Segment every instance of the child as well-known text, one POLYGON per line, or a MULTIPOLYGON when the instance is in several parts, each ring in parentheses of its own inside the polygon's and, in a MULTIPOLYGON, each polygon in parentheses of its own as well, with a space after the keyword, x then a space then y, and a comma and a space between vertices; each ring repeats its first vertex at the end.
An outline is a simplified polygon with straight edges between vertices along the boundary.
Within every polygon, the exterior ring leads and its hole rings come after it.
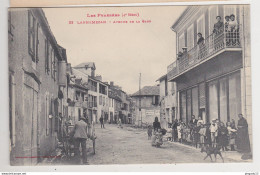
POLYGON ((152 131, 153 129, 151 125, 149 125, 148 128, 147 132, 148 136, 148 140, 151 140, 152 135, 152 131))
POLYGON ((204 147, 206 134, 206 126, 205 125, 201 125, 201 127, 199 131, 200 137, 200 146, 201 148, 204 147))
POLYGON ((237 131, 235 127, 234 126, 232 127, 230 122, 227 122, 227 127, 229 138, 229 146, 230 144, 231 151, 235 151, 235 146, 234 148, 235 143, 236 133, 237 131))
POLYGON ((182 143, 182 123, 178 123, 180 124, 177 126, 178 137, 178 141, 182 143))

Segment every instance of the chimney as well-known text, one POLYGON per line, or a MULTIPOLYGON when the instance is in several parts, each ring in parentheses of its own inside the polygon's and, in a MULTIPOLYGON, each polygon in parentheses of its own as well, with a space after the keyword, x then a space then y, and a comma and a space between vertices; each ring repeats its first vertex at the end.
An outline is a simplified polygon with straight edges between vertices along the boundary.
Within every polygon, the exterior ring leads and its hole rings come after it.
POLYGON ((98 75, 94 78, 100 81, 102 81, 102 76, 100 75, 98 75))
POLYGON ((110 86, 114 87, 112 86, 114 86, 114 82, 112 81, 110 81, 110 86))

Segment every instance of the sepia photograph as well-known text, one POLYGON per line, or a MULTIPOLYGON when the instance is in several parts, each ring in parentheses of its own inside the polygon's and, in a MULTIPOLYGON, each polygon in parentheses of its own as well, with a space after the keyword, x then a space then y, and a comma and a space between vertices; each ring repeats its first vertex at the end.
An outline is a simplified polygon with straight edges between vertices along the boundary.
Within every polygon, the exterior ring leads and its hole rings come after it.
POLYGON ((9 97, 9 136, 10 166, 92 165, 144 164, 227 163, 253 163, 251 61, 250 4, 211 4, 205 5, 123 6, 98 7, 8 8, 8 57, 9 97))

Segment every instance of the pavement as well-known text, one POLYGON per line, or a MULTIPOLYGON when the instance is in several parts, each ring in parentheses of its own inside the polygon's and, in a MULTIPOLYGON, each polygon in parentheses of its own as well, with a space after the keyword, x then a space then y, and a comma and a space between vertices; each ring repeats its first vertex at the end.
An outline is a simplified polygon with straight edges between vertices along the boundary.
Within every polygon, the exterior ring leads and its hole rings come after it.
MULTIPOLYGON (((159 148, 151 146, 151 140, 148 140, 147 135, 147 130, 139 128, 134 128, 130 126, 124 125, 123 128, 120 128, 116 125, 111 124, 107 124, 102 130, 99 125, 96 125, 96 154, 93 154, 92 141, 87 141, 87 147, 88 153, 87 157, 89 164, 93 165, 112 164, 167 164, 190 163, 222 163, 221 157, 217 157, 216 162, 211 162, 210 158, 203 160, 207 153, 201 153, 200 149, 187 145, 182 144, 177 142, 173 142, 167 141, 159 148)), ((222 153, 225 163, 250 162, 253 160, 242 160, 240 153, 232 151, 226 151, 222 153)), ((58 158, 40 163, 45 165, 48 164, 71 164, 71 162, 65 161, 58 157, 58 158)))

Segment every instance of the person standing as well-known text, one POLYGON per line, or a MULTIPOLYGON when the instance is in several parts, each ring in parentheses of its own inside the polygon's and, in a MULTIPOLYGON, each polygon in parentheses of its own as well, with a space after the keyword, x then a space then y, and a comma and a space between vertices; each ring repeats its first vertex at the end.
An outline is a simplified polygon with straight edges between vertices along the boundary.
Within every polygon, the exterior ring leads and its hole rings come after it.
POLYGON ((217 138, 219 146, 221 146, 222 150, 224 151, 228 151, 227 144, 228 146, 228 129, 225 127, 223 122, 220 122, 220 125, 218 130, 218 134, 217 138))
POLYGON ((221 22, 221 17, 219 16, 216 17, 217 23, 214 24, 213 35, 214 33, 213 37, 214 43, 214 50, 217 50, 219 47, 220 46, 219 39, 221 37, 221 33, 223 33, 224 29, 224 25, 222 21, 221 22))
POLYGON ((205 50, 204 37, 203 38, 202 33, 198 33, 197 36, 198 34, 198 39, 197 44, 199 48, 198 57, 198 59, 200 59, 204 57, 205 55, 205 50))
POLYGON ((179 120, 175 119, 173 124, 172 127, 172 141, 175 141, 176 143, 178 136, 178 130, 177 132, 178 121, 179 120))
POLYGON ((73 137, 75 141, 75 158, 77 158, 76 162, 79 163, 80 161, 80 152, 79 148, 81 145, 82 153, 82 160, 83 164, 87 164, 88 163, 87 160, 86 143, 87 137, 88 139, 88 135, 87 128, 88 126, 86 122, 84 117, 80 117, 80 120, 76 122, 73 130, 74 135, 73 137))
POLYGON ((231 150, 231 151, 235 151, 235 145, 236 131, 237 131, 235 127, 235 125, 231 125, 231 123, 229 122, 227 122, 227 126, 229 138, 229 143, 231 150))
POLYGON ((243 116, 244 115, 240 114, 238 116, 239 118, 237 126, 237 141, 236 139, 237 145, 237 149, 239 152, 246 153, 250 153, 251 151, 249 138, 248 129, 248 124, 246 120, 243 116))
POLYGON ((104 119, 102 114, 100 118, 99 121, 100 119, 101 129, 103 127, 104 129, 104 119))
POLYGON ((155 119, 153 123, 153 127, 154 131, 159 131, 157 130, 161 129, 161 127, 160 123, 157 116, 156 118, 155 116, 155 119))
POLYGON ((225 29, 226 41, 226 45, 229 46, 230 44, 230 35, 229 26, 230 16, 225 16, 225 21, 226 19, 225 24, 225 29))

